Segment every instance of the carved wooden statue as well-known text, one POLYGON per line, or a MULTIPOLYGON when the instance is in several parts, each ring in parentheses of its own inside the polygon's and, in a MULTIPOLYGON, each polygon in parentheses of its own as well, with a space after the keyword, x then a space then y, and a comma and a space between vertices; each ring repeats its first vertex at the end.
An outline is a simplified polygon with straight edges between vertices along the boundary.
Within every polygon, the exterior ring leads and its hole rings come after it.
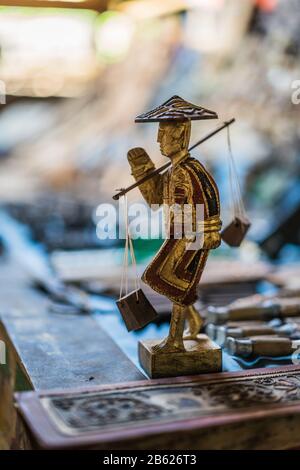
MULTIPOLYGON (((165 241, 159 251, 142 276, 143 281, 153 289, 169 298, 174 303, 168 337, 160 342, 140 342, 140 361, 151 377, 193 373, 203 371, 219 370, 221 366, 221 351, 204 335, 199 335, 203 320, 194 306, 197 296, 197 289, 210 250, 218 247, 221 241, 220 232, 221 227, 219 194, 217 186, 212 176, 199 161, 191 157, 188 150, 191 130, 191 120, 218 118, 217 114, 204 108, 190 104, 178 96, 174 96, 161 106, 136 118, 136 122, 159 122, 158 140, 162 154, 171 160, 171 166, 163 175, 157 174, 139 186, 142 194, 149 205, 155 204, 178 205, 184 213, 184 208, 190 208, 193 232, 203 234, 203 243, 198 249, 188 249, 192 240, 183 233, 182 238, 175 237, 175 212, 171 211, 169 221, 169 237, 165 241), (202 205, 204 212, 204 220, 197 220, 196 205, 202 205), (172 360, 176 357, 177 369, 172 368, 172 360), (188 329, 184 331, 185 319, 188 323, 188 329)), ((144 149, 135 147, 128 152, 128 158, 134 178, 138 181, 155 169, 154 164, 144 149)))

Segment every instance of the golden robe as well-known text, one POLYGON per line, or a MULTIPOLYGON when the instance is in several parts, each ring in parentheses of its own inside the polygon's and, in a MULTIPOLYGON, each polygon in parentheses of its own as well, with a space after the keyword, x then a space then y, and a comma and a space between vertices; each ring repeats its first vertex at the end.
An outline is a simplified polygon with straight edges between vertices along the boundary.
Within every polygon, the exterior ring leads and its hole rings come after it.
MULTIPOLYGON (((221 227, 219 194, 217 186, 213 178, 200 162, 193 158, 189 154, 176 160, 172 160, 172 167, 162 175, 157 175, 141 185, 139 187, 144 198, 149 205, 157 204, 158 205, 165 204, 169 206, 178 205, 182 208, 190 207, 191 224, 194 234, 203 234, 203 243, 200 249, 186 249, 191 239, 184 236, 178 240, 175 234, 176 226, 173 211, 169 219, 169 235, 152 261, 143 273, 142 280, 157 292, 167 297, 172 301, 180 305, 187 306, 193 304, 197 298, 197 288, 210 250, 218 247, 221 242, 220 231, 221 227), (197 220, 196 205, 203 204, 203 221, 197 220)), ((127 154, 134 178, 138 180, 156 168, 144 149, 134 148, 127 154)))

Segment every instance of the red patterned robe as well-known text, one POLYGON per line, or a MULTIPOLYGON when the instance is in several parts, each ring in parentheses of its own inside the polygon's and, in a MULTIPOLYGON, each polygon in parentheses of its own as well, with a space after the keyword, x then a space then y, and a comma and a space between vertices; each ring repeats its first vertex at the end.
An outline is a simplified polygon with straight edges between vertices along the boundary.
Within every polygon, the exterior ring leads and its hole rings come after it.
MULTIPOLYGON (((169 298, 172 302, 185 306, 191 305, 197 300, 197 289, 210 250, 218 247, 221 241, 220 234, 221 227, 219 194, 217 186, 212 176, 199 161, 187 155, 177 160, 172 160, 171 169, 162 175, 157 175, 140 186, 140 190, 148 204, 165 204, 169 207, 176 203, 183 209, 184 205, 189 205, 194 233, 203 234, 203 245, 198 249, 187 249, 188 244, 192 241, 185 236, 177 240, 174 235, 175 226, 172 212, 169 221, 169 237, 165 241, 156 255, 143 274, 142 280, 157 292, 169 298), (196 204, 203 205, 204 220, 196 220, 196 204)), ((154 164, 143 149, 134 149, 135 157, 130 163, 133 175, 137 181, 154 169, 154 164)))

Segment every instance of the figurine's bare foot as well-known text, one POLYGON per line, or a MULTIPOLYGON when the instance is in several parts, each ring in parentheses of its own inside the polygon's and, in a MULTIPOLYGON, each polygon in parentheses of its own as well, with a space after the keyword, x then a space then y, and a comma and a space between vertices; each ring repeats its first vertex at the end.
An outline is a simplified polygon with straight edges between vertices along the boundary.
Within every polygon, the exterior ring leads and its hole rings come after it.
POLYGON ((189 328, 185 330, 184 333, 183 339, 186 340, 197 340, 197 335, 199 334, 191 333, 189 329, 189 328))
POLYGON ((172 341, 169 337, 167 337, 160 343, 152 347, 152 351, 155 353, 167 353, 184 352, 185 350, 183 343, 183 342, 172 341))
POLYGON ((201 329, 203 322, 203 321, 200 315, 196 309, 192 306, 191 306, 186 309, 186 314, 189 326, 188 327, 184 332, 183 339, 186 340, 196 340, 199 333, 201 329))
POLYGON ((194 327, 191 326, 193 325, 189 325, 189 326, 184 332, 183 339, 186 340, 196 340, 199 333, 201 326, 200 328, 194 327))

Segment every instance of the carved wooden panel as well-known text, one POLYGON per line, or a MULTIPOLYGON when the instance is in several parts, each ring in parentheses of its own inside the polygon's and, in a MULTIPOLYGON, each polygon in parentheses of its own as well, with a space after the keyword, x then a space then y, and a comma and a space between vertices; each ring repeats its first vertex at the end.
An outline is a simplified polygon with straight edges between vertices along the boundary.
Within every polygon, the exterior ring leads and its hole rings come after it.
MULTIPOLYGON (((121 442, 129 439, 150 436, 169 436, 173 432, 177 433, 184 432, 186 436, 192 431, 234 423, 249 424, 253 420, 265 420, 300 415, 300 366, 286 366, 274 369, 259 369, 249 372, 211 374, 201 376, 132 383, 122 385, 99 387, 93 389, 60 393, 51 392, 19 394, 17 398, 21 412, 40 443, 44 446, 92 445, 100 442, 108 444, 116 441, 121 442)), ((300 418, 298 424, 300 432, 300 418)))

